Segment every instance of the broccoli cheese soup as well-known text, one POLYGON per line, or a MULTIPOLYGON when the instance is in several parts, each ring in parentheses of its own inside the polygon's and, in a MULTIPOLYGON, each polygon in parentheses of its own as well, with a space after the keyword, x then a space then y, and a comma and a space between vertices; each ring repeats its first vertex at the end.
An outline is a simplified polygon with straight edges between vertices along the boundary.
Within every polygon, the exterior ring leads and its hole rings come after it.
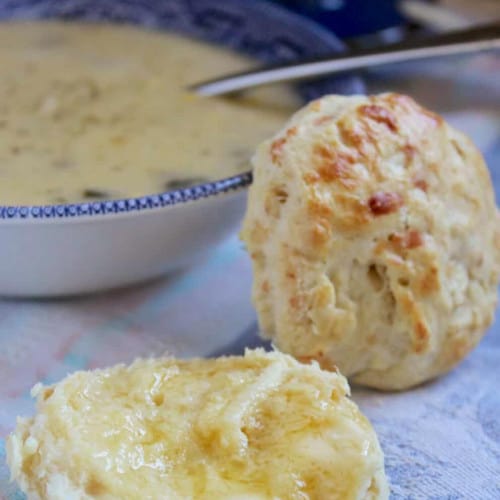
POLYGON ((276 87, 255 91, 243 98, 201 98, 184 90, 189 83, 248 68, 251 63, 245 58, 224 49, 175 35, 143 30, 134 27, 53 22, 0 23, 0 204, 47 204, 144 195, 185 186, 206 180, 227 177, 248 169, 248 161, 256 144, 275 131, 298 104, 291 91, 276 87))

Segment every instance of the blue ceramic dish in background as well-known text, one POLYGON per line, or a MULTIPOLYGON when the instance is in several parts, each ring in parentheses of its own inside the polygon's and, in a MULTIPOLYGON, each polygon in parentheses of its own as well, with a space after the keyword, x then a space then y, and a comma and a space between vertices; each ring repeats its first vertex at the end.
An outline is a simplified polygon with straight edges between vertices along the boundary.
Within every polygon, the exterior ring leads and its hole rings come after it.
POLYGON ((314 20, 332 31, 341 38, 348 38, 357 37, 400 26, 407 24, 407 20, 403 16, 398 7, 401 0, 277 0, 271 0, 314 20))
MULTIPOLYGON (((245 207, 246 187, 251 181, 251 172, 183 189, 139 198, 89 203, 42 206, 0 206, 0 294, 6 296, 55 296, 84 293, 126 285, 152 278, 177 268, 188 265, 202 256, 238 227, 245 207)), ((211 42, 225 45, 266 62, 276 62, 341 51, 342 45, 335 36, 306 19, 264 2, 237 0, 162 0, 4 0, 0 5, 0 20, 53 18, 135 24, 154 29, 175 31, 211 42)), ((305 100, 327 93, 349 94, 363 92, 362 83, 352 75, 302 85, 299 90, 305 100)))

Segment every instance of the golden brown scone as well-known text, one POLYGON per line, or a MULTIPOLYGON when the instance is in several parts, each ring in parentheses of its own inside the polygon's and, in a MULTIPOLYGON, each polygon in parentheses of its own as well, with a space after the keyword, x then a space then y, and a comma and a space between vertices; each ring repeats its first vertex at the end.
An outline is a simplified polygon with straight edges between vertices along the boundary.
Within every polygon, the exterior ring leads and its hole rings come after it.
POLYGON ((468 138, 445 123, 441 117, 419 106, 411 98, 394 93, 375 96, 328 96, 311 103, 295 115, 280 133, 260 146, 254 158, 254 182, 251 188, 242 234, 253 262, 254 276, 253 296, 264 337, 270 338, 278 348, 303 360, 316 359, 327 369, 336 366, 354 382, 382 389, 405 389, 448 371, 476 345, 493 318, 497 296, 500 255, 499 221, 489 174, 481 155, 468 138))
POLYGON ((119 365, 110 369, 75 373, 54 386, 36 389, 37 415, 30 419, 19 419, 17 429, 8 441, 8 460, 13 476, 30 499, 57 500, 104 499, 137 500, 380 500, 389 498, 383 456, 372 427, 349 397, 349 388, 344 376, 321 370, 318 365, 302 365, 286 354, 246 351, 245 356, 182 361, 169 358, 137 361, 130 366, 119 365))

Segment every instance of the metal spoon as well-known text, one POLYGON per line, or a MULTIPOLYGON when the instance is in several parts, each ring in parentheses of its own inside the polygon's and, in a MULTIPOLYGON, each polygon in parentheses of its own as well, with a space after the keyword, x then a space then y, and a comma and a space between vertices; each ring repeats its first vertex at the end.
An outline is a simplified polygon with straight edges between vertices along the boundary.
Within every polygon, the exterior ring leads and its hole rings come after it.
POLYGON ((234 74, 192 85, 189 89, 200 95, 207 96, 213 96, 231 93, 252 87, 278 82, 293 81, 378 65, 397 62, 482 51, 496 48, 500 48, 500 21, 494 23, 470 29, 454 31, 440 35, 410 40, 374 49, 355 50, 331 57, 325 57, 267 67, 251 71, 234 74))

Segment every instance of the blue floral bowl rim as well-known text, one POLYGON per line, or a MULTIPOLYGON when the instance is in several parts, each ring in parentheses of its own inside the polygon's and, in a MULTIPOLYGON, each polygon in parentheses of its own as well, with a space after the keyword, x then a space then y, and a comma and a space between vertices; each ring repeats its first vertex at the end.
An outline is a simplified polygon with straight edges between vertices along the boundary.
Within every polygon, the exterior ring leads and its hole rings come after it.
MULTIPOLYGON (((239 174, 229 177, 194 185, 189 187, 136 197, 73 203, 34 205, 0 205, 0 223, 10 220, 55 220, 93 217, 149 211, 208 198, 244 189, 252 183, 253 176, 252 171, 246 171, 239 174)), ((322 38, 324 42, 338 47, 339 39, 332 33, 312 20, 288 10, 280 6, 263 1, 261 7, 289 17, 301 23, 309 30, 322 38)))
POLYGON ((248 171, 231 177, 194 185, 189 187, 138 197, 87 202, 43 205, 28 205, 8 206, 0 205, 0 221, 26 219, 55 219, 91 216, 101 216, 124 213, 139 212, 161 208, 199 200, 243 189, 252 183, 252 172, 248 171))

